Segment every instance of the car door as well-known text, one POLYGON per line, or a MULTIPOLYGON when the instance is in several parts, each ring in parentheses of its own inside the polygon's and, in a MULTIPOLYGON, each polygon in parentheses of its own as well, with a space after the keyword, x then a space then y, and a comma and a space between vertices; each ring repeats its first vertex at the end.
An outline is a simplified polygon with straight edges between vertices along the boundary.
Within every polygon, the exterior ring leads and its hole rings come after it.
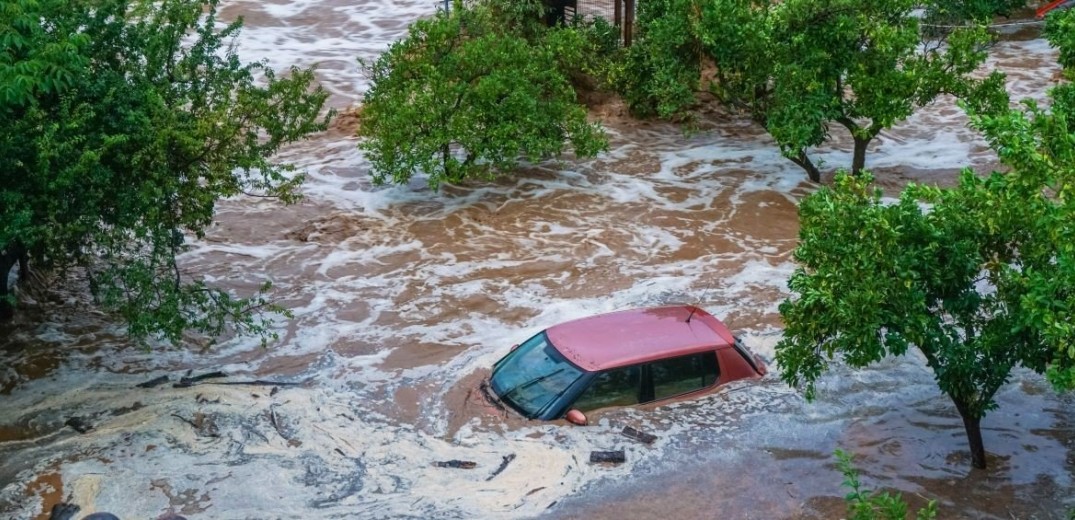
POLYGON ((712 386, 719 379, 720 373, 717 356, 715 350, 701 353, 660 360, 649 363, 646 368, 648 388, 645 392, 648 398, 642 402, 657 401, 695 392, 712 386))
POLYGON ((642 370, 638 365, 607 370, 596 374, 589 386, 574 402, 572 408, 585 412, 613 406, 628 406, 640 403, 639 393, 641 388, 642 370))
POLYGON ((701 353, 666 359, 644 364, 607 370, 596 375, 586 390, 582 392, 570 407, 585 412, 616 406, 628 406, 656 401, 694 392, 713 386, 721 376, 716 351, 709 351, 701 353))

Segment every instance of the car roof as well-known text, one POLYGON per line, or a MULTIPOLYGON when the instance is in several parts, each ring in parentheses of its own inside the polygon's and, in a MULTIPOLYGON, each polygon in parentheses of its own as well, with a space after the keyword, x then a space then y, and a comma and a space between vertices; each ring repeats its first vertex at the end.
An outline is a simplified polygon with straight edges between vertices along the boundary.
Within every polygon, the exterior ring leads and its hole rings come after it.
POLYGON ((588 371, 597 371, 711 350, 732 345, 735 339, 725 325, 704 310, 691 305, 679 305, 626 310, 583 318, 553 326, 546 331, 549 340, 558 351, 574 364, 588 371))

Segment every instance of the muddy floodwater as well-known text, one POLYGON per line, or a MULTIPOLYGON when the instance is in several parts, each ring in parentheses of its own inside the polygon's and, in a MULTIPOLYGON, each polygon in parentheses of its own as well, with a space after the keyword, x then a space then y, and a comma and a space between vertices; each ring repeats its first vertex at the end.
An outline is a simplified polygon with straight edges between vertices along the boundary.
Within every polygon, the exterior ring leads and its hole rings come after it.
MULTIPOLYGON (((1055 394, 1040 376, 1017 370, 982 427, 990 470, 972 470, 960 420, 920 359, 912 355, 857 372, 836 366, 821 382, 813 404, 771 374, 762 380, 733 384, 700 399, 661 406, 604 412, 587 427, 525 421, 490 410, 475 390, 493 362, 546 325, 598 312, 658 304, 697 303, 727 322, 755 351, 771 358, 782 329, 776 306, 786 297, 797 230, 796 203, 815 188, 750 122, 716 114, 707 130, 688 136, 668 124, 631 121, 613 100, 594 109, 610 131, 611 151, 595 159, 527 165, 514 179, 428 191, 422 178, 402 187, 373 187, 348 120, 282 154, 308 171, 305 201, 290 207, 249 199, 224 201, 208 235, 181 258, 184 269, 246 295, 267 278, 295 318, 277 320, 281 341, 263 349, 256 340, 235 337, 207 350, 198 345, 134 347, 117 324, 94 310, 77 290, 26 296, 50 303, 33 306, 0 334, 0 518, 43 519, 59 500, 137 520, 175 511, 193 519, 392 518, 840 518, 845 512, 832 452, 838 447, 854 454, 866 486, 901 492, 916 506, 936 497, 943 518, 1060 519, 1075 505, 1075 398, 1055 394), (181 375, 227 374, 202 383, 266 381, 293 383, 287 386, 202 384, 175 388, 181 375), (590 451, 625 449, 624 465, 590 465, 590 451), (628 425, 657 436, 648 446, 619 434, 628 425), (451 459, 475 463, 470 469, 437 466, 451 459), (135 386, 162 376, 170 381, 149 389, 135 386)), ((368 84, 355 59, 374 57, 438 4, 432 1, 223 1, 222 19, 245 18, 239 53, 277 68, 316 65, 334 108, 356 104, 368 84)), ((988 170, 996 161, 951 100, 941 100, 882 136, 867 159, 887 190, 912 181, 948 183, 964 165, 988 170)), ((1056 76, 1055 55, 1041 39, 1000 42, 988 66, 1006 71, 1014 97, 1040 97, 1056 76)), ((842 137, 817 154, 829 164, 850 164, 849 141, 842 137)))

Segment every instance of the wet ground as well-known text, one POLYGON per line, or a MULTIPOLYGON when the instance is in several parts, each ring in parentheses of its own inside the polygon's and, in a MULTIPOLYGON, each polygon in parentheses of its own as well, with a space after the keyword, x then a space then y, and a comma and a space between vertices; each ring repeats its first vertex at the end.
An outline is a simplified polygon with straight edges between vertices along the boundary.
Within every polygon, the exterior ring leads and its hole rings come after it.
MULTIPOLYGON (((305 201, 288 208, 260 200, 226 201, 207 237, 182 258, 183 268, 244 293, 271 277, 281 303, 293 310, 295 319, 278 321, 282 341, 265 349, 249 338, 230 339, 206 351, 198 344, 142 350, 127 343, 117 325, 91 308, 77 289, 30 295, 40 301, 0 334, 0 518, 38 518, 60 499, 138 520, 173 511, 195 518, 577 518, 837 518, 844 513, 832 451, 838 447, 855 454, 866 486, 903 492, 916 505, 938 498, 942 518, 1061 518, 1075 503, 1075 412, 1071 396, 1058 396, 1035 374, 1017 372, 998 397, 1001 406, 982 423, 990 470, 971 470, 960 420, 918 358, 891 359, 868 371, 832 370, 812 404, 772 375, 759 382, 734 384, 702 399, 647 409, 610 411, 588 427, 534 423, 489 411, 474 390, 490 365, 514 345, 547 325, 597 312, 664 303, 699 303, 744 335, 755 350, 771 357, 781 329, 776 307, 785 296, 797 226, 795 203, 815 187, 750 123, 715 113, 711 130, 687 137, 671 125, 630 121, 614 101, 594 108, 611 132, 612 151, 594 160, 529 165, 514 179, 429 192, 421 178, 404 187, 372 188, 367 163, 354 147, 353 120, 341 120, 333 130, 283 154, 309 171, 305 201), (212 382, 276 381, 293 386, 203 384, 174 389, 180 376, 220 370, 229 376, 212 382), (610 467, 588 463, 590 450, 626 449, 627 463, 610 467), (619 434, 625 424, 658 435, 650 446, 619 434), (472 469, 441 468, 435 462, 472 460, 472 469), (135 385, 166 375, 170 383, 146 389, 135 385), (64 423, 94 427, 81 434, 64 423)), ((432 12, 433 2, 303 1, 223 2, 225 18, 242 15, 248 24, 239 41, 241 55, 278 67, 317 65, 334 107, 348 109, 367 87, 355 58, 370 58, 404 33, 408 22, 432 12)), ((912 181, 948 183, 962 166, 989 168, 995 160, 950 100, 942 100, 882 136, 867 160, 887 190, 912 181)), ((1055 74, 1054 55, 1040 39, 1001 42, 990 65, 1007 71, 1014 97, 1040 96, 1055 74)), ((841 139, 818 155, 831 165, 849 163, 848 142, 841 139)))

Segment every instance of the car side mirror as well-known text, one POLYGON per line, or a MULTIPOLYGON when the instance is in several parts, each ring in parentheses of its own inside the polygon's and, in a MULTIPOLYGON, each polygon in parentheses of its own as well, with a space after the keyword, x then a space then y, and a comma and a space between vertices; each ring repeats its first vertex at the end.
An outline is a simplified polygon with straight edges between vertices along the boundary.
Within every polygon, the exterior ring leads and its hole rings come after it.
POLYGON ((588 424, 587 417, 580 411, 576 409, 571 409, 573 410, 568 411, 565 417, 568 422, 581 426, 584 426, 588 424))

